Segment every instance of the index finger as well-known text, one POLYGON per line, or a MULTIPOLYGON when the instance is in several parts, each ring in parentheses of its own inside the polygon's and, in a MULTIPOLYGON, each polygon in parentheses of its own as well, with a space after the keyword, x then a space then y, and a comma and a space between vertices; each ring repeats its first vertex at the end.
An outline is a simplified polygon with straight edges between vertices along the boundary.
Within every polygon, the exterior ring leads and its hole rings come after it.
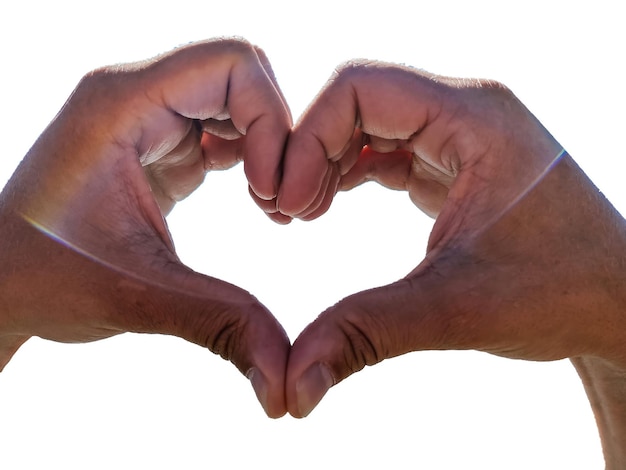
POLYGON ((336 71, 295 127, 288 142, 283 168, 283 178, 279 194, 279 208, 282 213, 293 216, 304 213, 310 213, 312 206, 334 195, 326 193, 337 189, 326 184, 329 172, 347 173, 356 162, 362 145, 354 145, 353 139, 363 134, 388 139, 408 140, 426 126, 429 120, 438 113, 442 105, 441 84, 433 80, 432 76, 404 66, 379 62, 354 61, 345 64, 336 71), (360 129, 362 133, 355 133, 355 129, 360 129))
POLYGON ((151 98, 161 102, 166 108, 185 118, 201 120, 216 119, 220 120, 231 119, 237 132, 246 136, 243 152, 245 171, 252 189, 260 198, 268 200, 277 195, 284 144, 292 124, 290 113, 278 88, 265 55, 257 48, 242 39, 219 39, 196 43, 180 48, 159 58, 149 67, 151 71, 147 79, 151 98))

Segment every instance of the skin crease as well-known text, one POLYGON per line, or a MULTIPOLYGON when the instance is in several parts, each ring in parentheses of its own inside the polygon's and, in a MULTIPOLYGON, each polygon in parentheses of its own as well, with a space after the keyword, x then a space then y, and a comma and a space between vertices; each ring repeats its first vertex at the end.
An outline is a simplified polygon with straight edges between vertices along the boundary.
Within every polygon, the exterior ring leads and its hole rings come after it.
POLYGON ((63 342, 93 341, 129 331, 177 335, 207 348, 229 360, 250 379, 268 416, 279 417, 285 413, 284 377, 290 342, 281 325, 252 295, 228 283, 193 272, 178 260, 163 216, 202 182, 207 169, 229 167, 242 160, 255 198, 270 204, 278 189, 283 144, 293 123, 263 51, 240 39, 221 39, 188 45, 151 61, 101 69, 86 75, 57 116, 34 145, 2 193, 0 205, 0 265, 11 267, 0 274, 0 368, 4 367, 18 347, 32 335, 63 342))
POLYGON ((443 78, 398 65, 372 62, 350 62, 339 68, 293 129, 286 152, 283 181, 277 202, 282 213, 307 220, 319 217, 328 209, 337 191, 350 189, 366 181, 376 181, 391 189, 406 190, 417 207, 436 218, 424 261, 409 274, 394 284, 352 295, 321 314, 292 344, 286 384, 288 412, 297 417, 307 416, 329 388, 365 366, 411 351, 431 349, 475 349, 507 357, 540 361, 572 358, 589 394, 598 421, 608 468, 624 468, 626 457, 622 443, 626 441, 626 395, 624 391, 626 352, 624 345, 626 295, 621 284, 625 271, 626 226, 623 220, 552 137, 504 85, 490 81, 443 78))
POLYGON ((229 360, 249 378, 265 411, 270 417, 308 415, 330 387, 364 367, 407 352, 429 349, 475 349, 507 357, 535 360, 570 358, 581 376, 598 422, 608 469, 625 467, 626 415, 626 350, 623 345, 625 295, 619 281, 624 279, 626 232, 623 219, 534 117, 503 85, 490 81, 447 78, 393 64, 357 61, 340 66, 293 129, 290 113, 263 52, 241 39, 221 39, 188 45, 151 61, 101 69, 87 75, 23 161, 0 197, 0 310, 0 369, 31 335, 64 342, 93 341, 129 331, 177 335, 207 348, 229 360), (302 332, 293 345, 271 313, 248 292, 225 282, 193 272, 179 261, 163 217, 204 181, 205 171, 227 168, 243 160, 252 197, 274 222, 287 223, 293 218, 314 219, 328 210, 336 193, 371 180, 395 190, 405 190, 417 207, 436 219, 424 261, 397 283, 350 296, 324 312, 302 332))

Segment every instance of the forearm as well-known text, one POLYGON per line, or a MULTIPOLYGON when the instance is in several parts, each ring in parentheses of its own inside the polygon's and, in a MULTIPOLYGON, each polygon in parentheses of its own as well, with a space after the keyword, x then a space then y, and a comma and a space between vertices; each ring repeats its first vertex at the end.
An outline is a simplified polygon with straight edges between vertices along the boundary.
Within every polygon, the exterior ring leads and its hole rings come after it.
MULTIPOLYGON (((0 196, 0 298, 0 373, 19 348, 29 337, 16 328, 16 314, 15 297, 19 297, 16 287, 14 276, 17 271, 14 262, 10 257, 12 250, 12 241, 17 235, 6 211, 6 192, 2 192, 0 196)), ((29 295, 23 293, 20 295, 29 295)))
MULTIPOLYGON (((596 337, 595 346, 588 354, 570 358, 582 380, 596 420, 600 435, 607 469, 611 470, 626 468, 626 290, 623 283, 626 278, 626 224, 623 217, 606 200, 598 190, 591 190, 588 199, 584 202, 590 205, 595 218, 596 242, 599 251, 594 252, 600 269, 596 269, 590 277, 592 288, 589 302, 586 306, 590 311, 601 312, 601 320, 589 324, 589 332, 597 328, 604 333, 596 337)), ((579 252, 577 256, 585 256, 579 252)))
POLYGON ((626 468, 626 370, 616 366, 610 362, 600 358, 584 357, 572 358, 572 362, 577 370, 582 380, 596 419, 600 434, 607 470, 620 469, 626 468))

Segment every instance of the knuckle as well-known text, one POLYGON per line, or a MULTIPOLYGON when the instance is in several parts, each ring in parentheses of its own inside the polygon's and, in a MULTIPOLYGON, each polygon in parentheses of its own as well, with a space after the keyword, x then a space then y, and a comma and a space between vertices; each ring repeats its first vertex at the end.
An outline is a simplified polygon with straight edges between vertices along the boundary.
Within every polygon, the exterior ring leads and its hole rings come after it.
POLYGON ((93 70, 87 73, 82 77, 70 99, 74 106, 84 106, 90 111, 82 111, 94 116, 94 108, 97 109, 97 113, 101 116, 107 115, 107 113, 118 112, 121 104, 125 104, 134 99, 133 95, 134 79, 135 75, 133 73, 136 69, 129 65, 117 65, 115 66, 104 66, 93 70))
MULTIPOLYGON (((242 315, 241 309, 227 301, 211 302, 201 295, 188 295, 175 288, 165 288, 159 285, 152 286, 144 281, 127 278, 118 284, 111 316, 109 323, 124 331, 174 335, 208 349, 221 357, 234 363, 243 370, 250 365, 246 352, 249 345, 245 340, 249 327, 249 315, 242 315)), ((161 268, 172 272, 177 268, 173 265, 161 268)))
POLYGON ((244 335, 245 327, 241 319, 233 317, 228 311, 218 312, 211 320, 209 325, 202 329, 207 332, 202 340, 203 344, 214 353, 226 360, 233 360, 237 350, 237 346, 241 341, 244 335))
POLYGON ((190 315, 188 311, 180 312, 178 317, 183 319, 182 330, 182 336, 189 340, 206 348, 226 360, 237 362, 243 359, 238 357, 247 327, 247 320, 234 310, 233 306, 226 303, 213 303, 210 308, 200 306, 195 314, 190 315))
POLYGON ((225 49, 231 49, 231 50, 246 54, 255 52, 255 48, 249 41, 244 38, 240 36, 231 36, 227 37, 223 37, 216 40, 215 41, 219 46, 225 49))
POLYGON ((230 56, 232 61, 241 61, 258 60, 257 47, 244 38, 239 36, 229 36, 227 37, 220 37, 203 44, 213 51, 217 50, 218 53, 224 56, 230 56))
POLYGON ((93 70, 84 75, 78 84, 76 92, 79 93, 90 92, 92 93, 98 90, 110 90, 114 85, 113 76, 115 72, 114 68, 110 66, 105 66, 93 70))
POLYGON ((516 98, 513 92, 505 85, 497 80, 489 79, 473 79, 468 81, 467 88, 475 94, 477 98, 486 99, 495 106, 496 105, 504 106, 504 109, 508 109, 512 103, 516 101, 516 98))
POLYGON ((269 60, 266 53, 265 52, 262 48, 256 45, 252 45, 254 51, 261 61, 261 62, 269 65, 269 60))
POLYGON ((476 83, 478 87, 487 90, 491 90, 500 92, 511 93, 510 89, 500 81, 492 79, 476 79, 476 83))
POLYGON ((338 83, 348 82, 349 83, 355 80, 359 77, 370 72, 373 68, 376 62, 366 59, 356 58, 345 61, 336 66, 331 78, 331 82, 338 83))
POLYGON ((386 330, 384 326, 377 315, 363 306, 351 306, 348 313, 340 319, 337 325, 339 331, 344 338, 343 359, 345 366, 351 374, 362 369, 366 366, 376 364, 382 361, 387 355, 382 345, 387 344, 384 340, 386 330))

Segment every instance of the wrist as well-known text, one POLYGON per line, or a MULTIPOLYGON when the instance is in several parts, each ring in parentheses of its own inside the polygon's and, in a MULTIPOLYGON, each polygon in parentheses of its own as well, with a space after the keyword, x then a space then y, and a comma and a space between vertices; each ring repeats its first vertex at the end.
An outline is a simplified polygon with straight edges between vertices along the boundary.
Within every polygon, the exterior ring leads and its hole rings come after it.
POLYGON ((607 470, 626 468, 626 448, 624 444, 626 440, 626 369, 604 359, 595 357, 580 357, 570 359, 581 378, 595 417, 599 431, 607 470))
MULTIPOLYGON (((596 221, 603 221, 600 234, 595 240, 595 250, 590 254, 595 261, 593 265, 592 276, 586 276, 589 292, 585 303, 586 311, 599 314, 596 321, 589 323, 588 334, 594 339, 592 346, 584 356, 570 358, 581 378, 596 420, 601 440, 607 470, 626 468, 626 376, 626 316, 626 292, 623 287, 626 277, 626 264, 623 259, 626 252, 626 225, 623 218, 597 190, 590 193, 596 221)), ((579 257, 585 256, 579 253, 579 257)))
MULTIPOLYGON (((10 316, 14 309, 12 297, 14 295, 12 287, 12 275, 15 271, 15 267, 12 265, 11 258, 11 245, 10 247, 11 233, 10 222, 4 213, 3 208, 2 199, 0 199, 0 290, 0 340, 12 333, 10 316)), ((0 197, 4 197, 3 193, 0 197)))
MULTIPOLYGON (((579 330, 572 343, 581 347, 569 357, 580 356, 602 358, 618 370, 626 370, 626 291, 623 286, 626 275, 626 221, 620 214, 570 158, 565 158, 559 167, 562 177, 561 184, 555 187, 559 191, 551 196, 553 200, 568 200, 576 202, 559 209, 562 215, 560 223, 568 226, 562 239, 562 243, 566 251, 561 253, 562 259, 570 259, 567 270, 561 272, 556 280, 567 279, 554 291, 563 297, 563 291, 573 299, 569 304, 572 322, 580 321, 579 330)), ((558 214, 552 213, 550 217, 558 218, 558 214)))
POLYGON ((0 373, 19 348, 30 336, 24 334, 18 324, 19 316, 19 306, 20 298, 25 299, 29 298, 29 292, 20 287, 16 279, 18 271, 14 257, 15 249, 11 241, 16 239, 16 233, 15 224, 10 220, 11 216, 7 215, 6 205, 0 198, 0 318, 0 373))
POLYGON ((0 373, 22 344, 29 339, 28 335, 19 334, 14 319, 15 312, 13 299, 14 295, 10 288, 11 281, 7 279, 6 271, 0 274, 0 373))

